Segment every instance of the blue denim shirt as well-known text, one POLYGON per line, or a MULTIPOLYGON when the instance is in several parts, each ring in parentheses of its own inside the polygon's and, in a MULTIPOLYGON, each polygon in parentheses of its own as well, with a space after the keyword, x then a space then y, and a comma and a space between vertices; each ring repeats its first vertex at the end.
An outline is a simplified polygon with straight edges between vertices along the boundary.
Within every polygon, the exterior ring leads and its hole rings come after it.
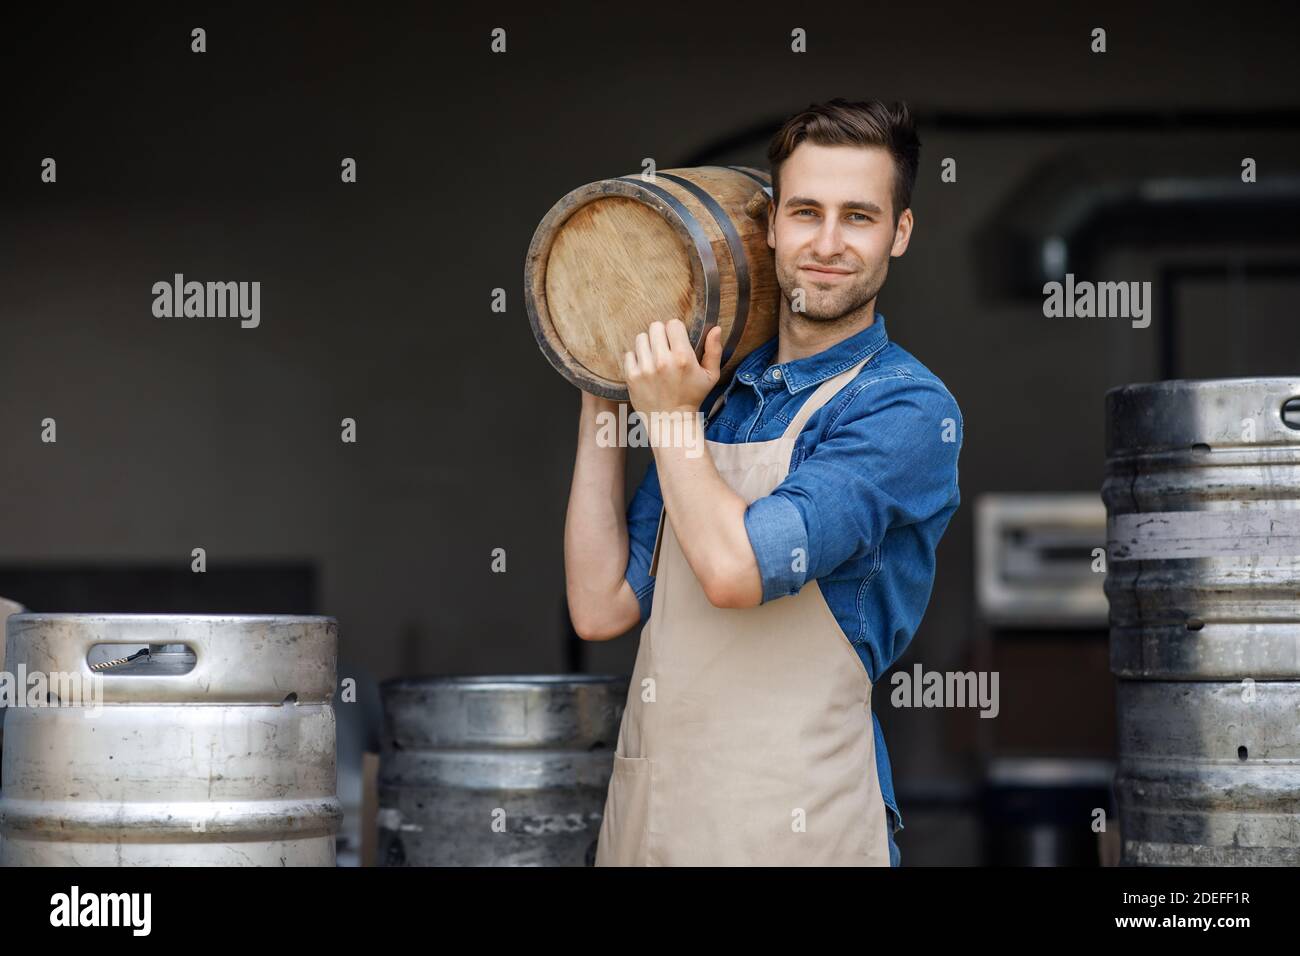
MULTIPOLYGON (((809 419, 794 445, 789 474, 771 494, 753 501, 745 513, 745 526, 760 570, 764 603, 799 591, 808 580, 816 579, 830 608, 873 683, 905 652, 929 602, 935 571, 935 549, 960 501, 957 462, 964 430, 959 406, 941 380, 887 336, 884 316, 877 311, 872 325, 822 352, 779 365, 771 365, 779 344, 776 336, 748 355, 725 386, 717 386, 700 407, 707 414, 722 391, 727 402, 707 425, 706 439, 726 443, 778 439, 803 403, 821 382, 870 357, 854 379, 809 419), (805 561, 791 560, 801 547, 805 561)), ((629 559, 626 576, 640 603, 642 624, 649 618, 655 579, 648 574, 663 500, 653 461, 628 507, 629 559)), ((902 829, 884 737, 872 708, 880 791, 898 829, 902 829)))

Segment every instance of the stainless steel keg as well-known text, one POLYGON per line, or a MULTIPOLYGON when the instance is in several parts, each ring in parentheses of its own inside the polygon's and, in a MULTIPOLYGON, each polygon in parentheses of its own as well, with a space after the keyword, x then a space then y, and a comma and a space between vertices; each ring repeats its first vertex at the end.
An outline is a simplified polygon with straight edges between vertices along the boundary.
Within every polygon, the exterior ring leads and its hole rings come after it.
POLYGON ((1115 781, 1125 865, 1300 865, 1300 413, 1300 378, 1166 381, 1113 389, 1106 394, 1107 466, 1102 495, 1108 511, 1108 571, 1105 589, 1110 605, 1111 665, 1118 682, 1119 765, 1115 781))
POLYGON ((4 635, 6 631, 6 624, 8 617, 14 614, 21 613, 25 608, 13 601, 0 597, 0 668, 4 667, 4 635))
POLYGON ((629 679, 589 675, 459 677, 390 680, 381 685, 385 724, 379 774, 379 863, 388 866, 580 866, 592 864, 629 679))
POLYGON ((8 618, 7 669, 35 689, 33 674, 45 675, 44 704, 39 689, 8 712, 0 798, 0 863, 7 865, 333 865, 340 810, 336 795, 334 691, 338 625, 325 617, 80 614, 29 614, 8 618), (107 644, 156 649, 124 664, 92 668, 87 659, 93 647, 107 644))
MULTIPOLYGON (((4 669, 4 637, 6 629, 6 623, 9 616, 22 612, 24 608, 15 602, 4 598, 0 598, 0 674, 4 669)), ((0 701, 0 749, 2 751, 4 720, 8 708, 0 701)), ((0 770, 0 782, 3 778, 1 769, 0 770)))

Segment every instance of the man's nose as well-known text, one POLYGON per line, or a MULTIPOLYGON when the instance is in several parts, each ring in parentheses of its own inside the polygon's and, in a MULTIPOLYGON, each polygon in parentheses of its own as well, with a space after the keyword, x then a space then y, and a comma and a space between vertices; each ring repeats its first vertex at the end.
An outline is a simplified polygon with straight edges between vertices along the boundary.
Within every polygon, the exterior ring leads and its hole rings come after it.
POLYGON ((843 236, 838 221, 827 219, 818 230, 813 243, 813 252, 824 261, 840 254, 844 247, 843 236))

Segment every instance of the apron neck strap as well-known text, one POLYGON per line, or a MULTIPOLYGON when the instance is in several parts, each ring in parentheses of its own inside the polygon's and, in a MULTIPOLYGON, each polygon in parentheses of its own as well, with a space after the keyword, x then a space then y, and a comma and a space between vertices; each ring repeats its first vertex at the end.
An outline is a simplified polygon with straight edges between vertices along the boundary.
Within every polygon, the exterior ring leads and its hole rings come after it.
POLYGON ((855 365, 823 382, 811 396, 801 406, 782 436, 784 441, 793 441, 814 414, 827 403, 850 381, 854 378, 870 358, 868 355, 855 365))
MULTIPOLYGON (((858 373, 872 356, 867 356, 854 366, 823 382, 801 407, 782 436, 783 440, 796 437, 813 414, 829 401, 846 384, 858 373)), ((715 415, 725 403, 729 389, 724 389, 723 393, 717 398, 706 416, 706 425, 712 422, 715 415)))

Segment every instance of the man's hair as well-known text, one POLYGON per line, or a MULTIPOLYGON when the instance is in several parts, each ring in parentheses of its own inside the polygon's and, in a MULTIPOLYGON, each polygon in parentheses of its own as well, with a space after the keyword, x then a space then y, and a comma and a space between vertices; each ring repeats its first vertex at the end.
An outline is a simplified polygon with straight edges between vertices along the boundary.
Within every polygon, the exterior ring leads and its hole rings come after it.
POLYGON ((889 106, 877 100, 854 102, 838 97, 824 103, 811 105, 788 119, 774 136, 768 148, 774 203, 780 204, 780 167, 802 141, 827 146, 842 145, 883 147, 888 150, 894 162, 895 172, 892 196, 894 221, 896 225, 902 211, 909 207, 918 169, 920 141, 915 130, 913 117, 907 103, 899 101, 889 106))

